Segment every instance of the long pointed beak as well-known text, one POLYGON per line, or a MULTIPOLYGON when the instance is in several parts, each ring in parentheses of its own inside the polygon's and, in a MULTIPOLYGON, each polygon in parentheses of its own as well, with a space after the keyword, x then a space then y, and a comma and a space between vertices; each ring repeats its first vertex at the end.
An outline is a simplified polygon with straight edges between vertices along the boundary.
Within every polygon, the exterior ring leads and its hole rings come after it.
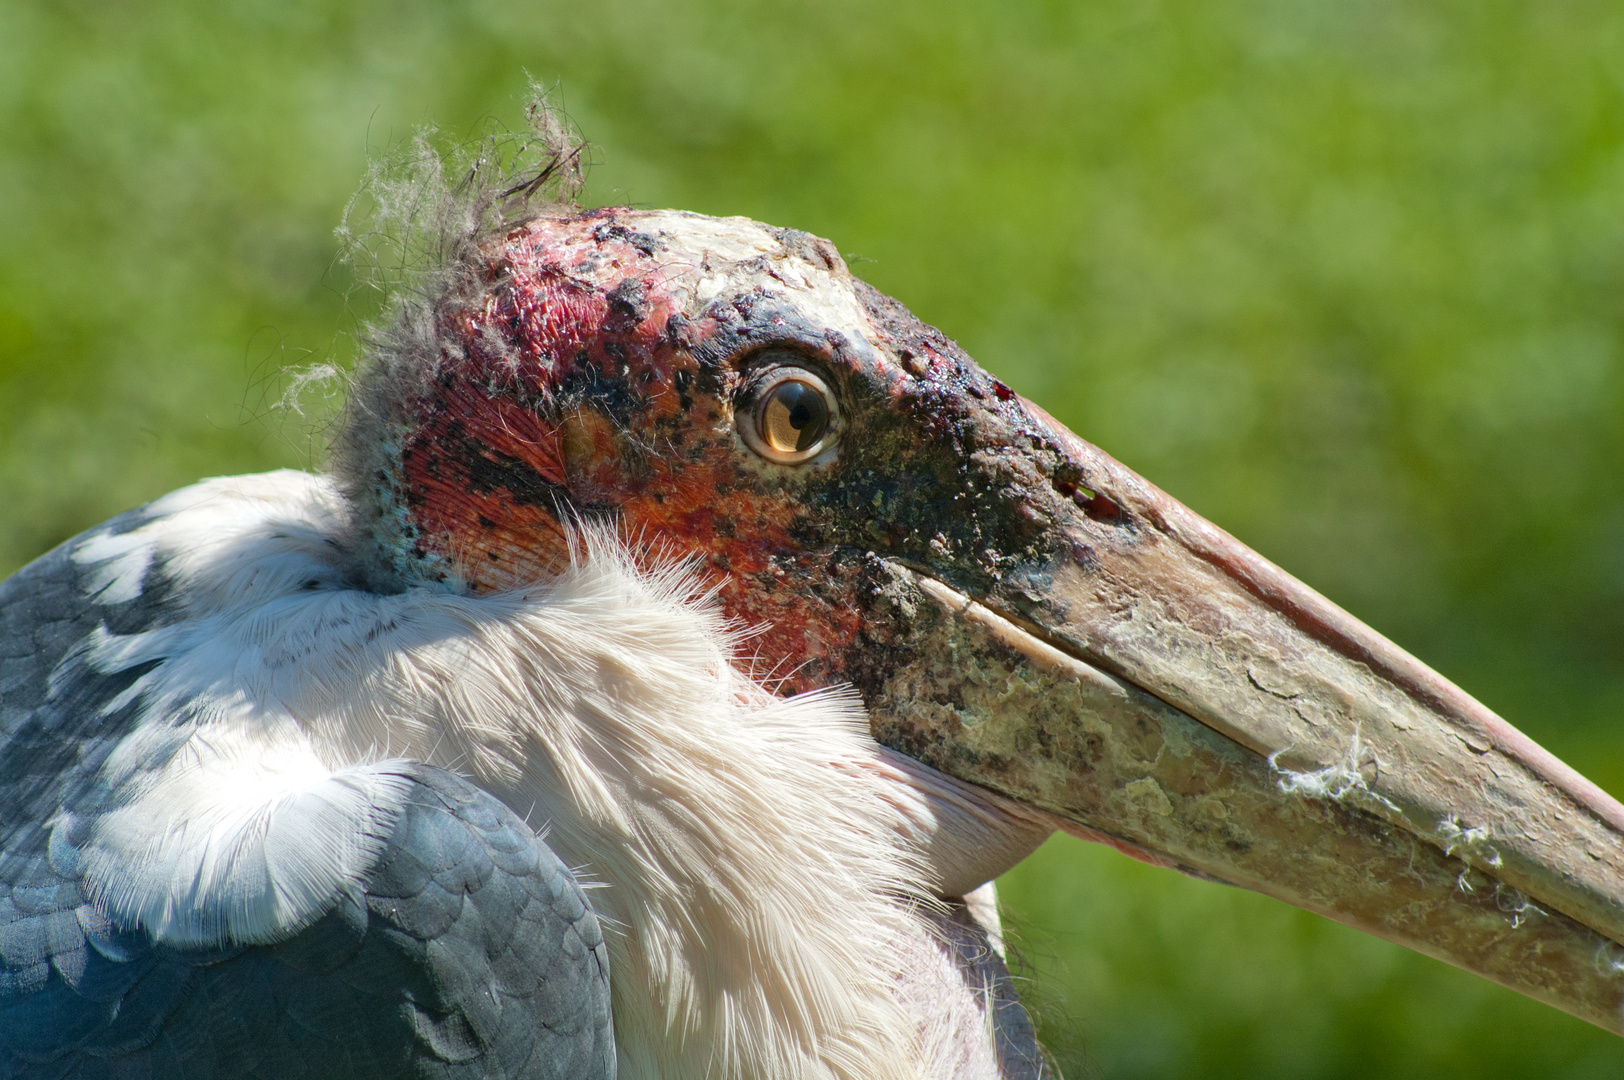
POLYGON ((915 641, 873 702, 880 740, 943 771, 1054 814, 1073 832, 1189 873, 1257 890, 1459 966, 1619 1034, 1624 1026, 1624 807, 1421 662, 1028 404, 1034 430, 1066 465, 1031 512, 1049 523, 1058 561, 1005 576, 980 596, 965 595, 919 566, 901 571, 913 596, 915 641))

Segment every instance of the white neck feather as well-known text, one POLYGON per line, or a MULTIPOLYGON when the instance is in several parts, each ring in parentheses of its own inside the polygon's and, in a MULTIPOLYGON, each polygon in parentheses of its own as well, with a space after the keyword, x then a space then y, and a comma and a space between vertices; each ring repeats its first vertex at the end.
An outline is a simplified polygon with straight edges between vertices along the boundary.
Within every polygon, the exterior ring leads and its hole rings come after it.
POLYGON ((584 536, 575 566, 551 583, 512 593, 474 597, 422 588, 387 596, 339 588, 330 544, 343 519, 330 481, 287 473, 200 485, 160 530, 144 529, 153 552, 108 552, 135 565, 158 557, 182 576, 197 606, 182 643, 170 629, 162 647, 179 672, 217 662, 246 706, 219 720, 208 738, 270 739, 253 725, 267 715, 293 718, 302 744, 333 771, 386 757, 407 757, 461 770, 524 815, 588 884, 610 945, 616 1031, 623 1077, 770 1080, 997 1075, 980 1012, 930 932, 929 896, 941 885, 926 853, 934 829, 931 805, 906 789, 897 759, 871 742, 859 701, 841 692, 775 698, 735 665, 735 637, 682 571, 641 568, 607 535, 584 536), (185 516, 229 498, 233 529, 208 522, 221 543, 209 543, 185 516))
POLYGON ((593 892, 594 907, 608 922, 618 1038, 627 1077, 910 1077, 919 1075, 918 1025, 899 1004, 897 990, 925 945, 915 903, 927 890, 900 845, 901 815, 885 798, 864 716, 854 700, 835 694, 778 699, 738 673, 728 635, 713 611, 692 601, 691 583, 680 573, 644 573, 600 536, 589 541, 577 565, 548 586, 491 598, 422 593, 405 599, 412 625, 431 629, 373 677, 367 693, 318 704, 318 712, 341 716, 341 735, 352 749, 387 744, 391 752, 459 766, 539 826, 560 856, 604 887, 593 892))

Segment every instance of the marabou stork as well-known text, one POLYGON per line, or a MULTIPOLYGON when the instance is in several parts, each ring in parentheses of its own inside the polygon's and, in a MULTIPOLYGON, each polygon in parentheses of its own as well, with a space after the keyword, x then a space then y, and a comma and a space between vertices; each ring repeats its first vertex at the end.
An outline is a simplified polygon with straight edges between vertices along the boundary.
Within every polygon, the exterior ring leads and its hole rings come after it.
POLYGON ((210 479, 128 512, 48 553, 0 586, 0 1077, 342 1077, 1033 1078, 1045 1070, 1004 966, 991 880, 1060 828, 1185 872, 1262 891, 1478 972, 1617 1032, 1624 1021, 1624 808, 1419 662, 1090 445, 976 366, 953 342, 854 276, 828 241, 738 218, 555 205, 471 236, 377 342, 355 383, 331 471, 210 479))

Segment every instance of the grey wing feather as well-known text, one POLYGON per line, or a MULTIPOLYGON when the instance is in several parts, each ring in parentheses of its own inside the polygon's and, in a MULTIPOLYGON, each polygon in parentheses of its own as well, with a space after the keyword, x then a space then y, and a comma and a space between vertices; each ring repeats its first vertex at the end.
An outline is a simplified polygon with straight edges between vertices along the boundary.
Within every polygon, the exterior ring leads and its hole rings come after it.
POLYGON ((950 902, 944 911, 927 915, 964 981, 982 1003, 999 1065, 999 1080, 1058 1080, 1058 1075, 1038 1041, 1032 1021, 1017 995, 1013 978, 1002 954, 962 902, 950 902))
MULTIPOLYGON (((101 757, 135 724, 133 709, 103 717, 101 709, 141 673, 137 670, 106 677, 86 670, 81 678, 53 692, 52 673, 77 644, 104 624, 132 631, 160 624, 165 587, 156 581, 131 602, 104 606, 86 594, 87 581, 71 557, 73 541, 65 543, 0 584, 0 1002, 16 1001, 42 991, 54 975, 65 982, 79 982, 91 958, 81 921, 95 921, 75 879, 58 874, 49 863, 49 822, 59 807, 90 782, 101 757)), ((116 534, 136 527, 145 519, 134 510, 102 527, 116 534)))
MULTIPOLYGON (((133 708, 102 712, 141 672, 99 675, 81 666, 55 687, 51 677, 78 643, 102 626, 121 634, 155 628, 169 618, 161 567, 152 568, 137 597, 117 604, 99 604, 71 557, 71 541, 0 584, 0 1080, 136 1077, 383 1080, 392 1077, 485 1078, 613 1077, 615 1066, 609 1003, 607 956, 600 927, 579 885, 542 840, 496 799, 454 775, 422 765, 411 769, 411 793, 363 893, 339 898, 333 910, 291 939, 274 945, 212 949, 179 949, 158 945, 140 930, 114 926, 84 897, 69 868, 53 865, 47 825, 59 808, 86 796, 103 756, 134 724, 133 708)), ((142 521, 138 510, 103 528, 125 532, 142 521)))
MULTIPOLYGON (((59 665, 86 639, 101 627, 122 635, 161 627, 169 617, 169 584, 160 566, 149 567, 138 595, 124 602, 100 602, 85 571, 71 559, 77 539, 66 542, 0 584, 0 881, 7 881, 6 861, 44 852, 43 824, 94 776, 102 756, 134 727, 138 716, 133 706, 103 716, 103 708, 148 669, 146 665, 104 675, 80 666, 67 684, 52 684, 59 665)), ((147 519, 140 509, 117 517, 98 530, 115 535, 137 528, 147 519)))

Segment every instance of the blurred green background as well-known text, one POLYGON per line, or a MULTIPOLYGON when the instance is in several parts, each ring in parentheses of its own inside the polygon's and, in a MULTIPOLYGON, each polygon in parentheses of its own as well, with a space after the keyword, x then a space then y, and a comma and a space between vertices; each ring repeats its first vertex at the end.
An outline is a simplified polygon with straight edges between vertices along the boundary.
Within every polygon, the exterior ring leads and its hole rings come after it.
MULTIPOLYGON (((598 153, 587 198, 755 217, 832 237, 862 275, 959 339, 975 357, 1079 431, 1438 667, 1617 795, 1624 790, 1624 8, 1615 0, 909 0, 897 3, 670 0, 400 2, 0 0, 0 573, 106 516, 203 475, 320 461, 321 395, 304 415, 274 408, 289 366, 352 358, 352 334, 377 304, 335 267, 333 228, 369 157, 426 122, 465 136, 490 117, 518 125, 527 73, 559 93, 598 153)), ((1624 1043, 1460 973, 1264 899, 1154 870, 1059 839, 1005 881, 1042 1032, 1071 1077, 1612 1077, 1624 1076, 1624 1043)))

